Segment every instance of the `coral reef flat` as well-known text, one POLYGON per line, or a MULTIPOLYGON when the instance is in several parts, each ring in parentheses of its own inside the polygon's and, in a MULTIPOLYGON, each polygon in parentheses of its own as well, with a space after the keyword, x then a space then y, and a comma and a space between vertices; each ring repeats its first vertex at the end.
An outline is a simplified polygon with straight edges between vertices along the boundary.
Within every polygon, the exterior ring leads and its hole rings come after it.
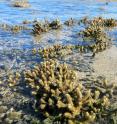
POLYGON ((0 124, 117 124, 117 15, 117 0, 37 0, 1 0, 0 3, 0 124))

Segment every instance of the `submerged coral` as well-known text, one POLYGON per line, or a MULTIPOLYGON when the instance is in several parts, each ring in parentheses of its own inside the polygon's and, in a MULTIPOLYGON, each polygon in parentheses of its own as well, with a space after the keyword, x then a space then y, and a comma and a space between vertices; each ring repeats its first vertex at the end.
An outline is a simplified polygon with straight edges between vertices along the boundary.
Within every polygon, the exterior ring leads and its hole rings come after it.
POLYGON ((91 26, 93 25, 90 26, 86 28, 85 29, 85 30, 80 32, 79 34, 83 36, 81 37, 87 37, 94 38, 94 39, 98 38, 102 35, 104 34, 103 31, 102 27, 96 26, 98 25, 95 25, 91 26))
MULTIPOLYGON (((89 47, 92 52, 95 53, 92 55, 95 55, 96 52, 99 52, 104 50, 110 46, 111 46, 111 40, 112 42, 111 38, 106 34, 108 33, 105 33, 104 29, 102 25, 103 25, 102 21, 97 20, 99 21, 97 22, 96 23, 97 19, 96 21, 92 20, 95 22, 91 22, 91 24, 82 31, 79 32, 79 36, 80 36, 82 37, 84 41, 91 41, 92 43, 89 47)), ((100 20, 102 19, 100 18, 99 18, 100 20)))
POLYGON ((83 17, 85 18, 80 19, 78 23, 78 24, 82 24, 86 25, 89 24, 89 20, 88 17, 83 17))
POLYGON ((52 29, 60 29, 62 27, 61 23, 59 19, 57 19, 49 23, 49 27, 52 29))
POLYGON ((72 52, 72 50, 73 46, 67 45, 69 46, 55 45, 54 46, 47 48, 41 49, 37 49, 39 50, 33 49, 32 51, 35 55, 35 53, 39 53, 43 58, 58 58, 59 56, 59 58, 64 56, 67 55, 71 54, 72 52))
POLYGON ((10 32, 17 33, 23 30, 31 30, 29 28, 21 25, 13 25, 15 26, 11 26, 10 30, 12 31, 10 32))
POLYGON ((35 35, 39 35, 44 32, 46 32, 50 30, 55 29, 56 30, 61 28, 62 26, 61 22, 57 19, 55 20, 51 22, 50 22, 46 20, 45 21, 44 23, 36 21, 36 22, 33 26, 33 34, 35 35))
POLYGON ((109 28, 116 27, 117 25, 117 20, 116 20, 112 18, 106 19, 102 17, 97 17, 91 20, 86 17, 85 17, 79 21, 79 24, 81 24, 81 23, 85 25, 89 25, 87 26, 92 25, 96 25, 102 27, 109 28))
POLYGON ((21 74, 18 72, 13 73, 15 74, 9 74, 8 77, 7 81, 9 86, 12 87, 18 84, 19 80, 20 82, 21 74))
POLYGON ((74 25, 76 21, 72 18, 71 18, 63 23, 68 26, 73 26, 74 25))
POLYGON ((11 25, 5 24, 1 24, 0 27, 2 29, 5 31, 8 31, 14 33, 19 33, 21 31, 26 30, 30 30, 30 28, 23 25, 11 25))
POLYGON ((33 25, 33 34, 35 35, 39 35, 43 32, 47 32, 48 31, 48 27, 47 27, 44 25, 38 22, 37 23, 33 25))
POLYGON ((19 0, 17 1, 13 1, 12 5, 15 7, 21 7, 25 8, 30 6, 29 2, 26 0, 19 0))
POLYGON ((92 20, 90 22, 91 25, 97 25, 103 27, 113 27, 117 26, 117 20, 113 19, 114 18, 107 19, 101 18, 103 17, 97 17, 99 18, 95 18, 92 20))
POLYGON ((77 74, 75 70, 70 69, 66 64, 60 64, 56 61, 54 60, 50 60, 35 66, 34 69, 26 71, 24 74, 25 79, 28 84, 32 89, 32 94, 35 95, 36 99, 36 108, 44 117, 49 118, 53 117, 54 115, 55 120, 69 124, 77 122, 88 123, 92 122, 98 117, 98 113, 100 113, 109 107, 110 103, 109 96, 104 93, 98 89, 90 89, 78 82, 77 74))
POLYGON ((57 59, 59 58, 60 59, 68 55, 74 54, 72 53, 75 51, 76 51, 80 53, 85 53, 92 52, 94 57, 95 53, 101 52, 102 51, 106 49, 110 46, 111 46, 111 41, 110 43, 109 38, 107 42, 106 36, 104 40, 104 37, 102 40, 101 38, 96 41, 97 42, 90 44, 92 45, 84 45, 86 46, 82 45, 69 45, 65 46, 59 45, 53 45, 52 47, 40 49, 33 48, 32 51, 32 52, 34 55, 38 55, 39 54, 42 58, 47 59, 53 59, 57 58, 57 59))

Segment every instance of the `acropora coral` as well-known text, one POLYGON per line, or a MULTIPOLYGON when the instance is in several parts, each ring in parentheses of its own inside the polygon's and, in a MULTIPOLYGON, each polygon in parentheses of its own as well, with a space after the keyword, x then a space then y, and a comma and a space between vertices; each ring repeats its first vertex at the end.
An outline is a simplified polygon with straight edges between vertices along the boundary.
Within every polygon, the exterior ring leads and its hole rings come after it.
POLYGON ((103 110, 109 107, 110 103, 110 101, 108 95, 103 94, 100 90, 96 89, 89 89, 83 85, 84 84, 79 83, 77 74, 75 70, 69 68, 65 63, 61 64, 57 61, 53 60, 49 60, 49 61, 42 62, 41 64, 37 65, 31 70, 26 71, 24 74, 25 79, 27 83, 32 89, 32 94, 35 95, 36 101, 36 109, 46 118, 50 118, 54 116, 55 118, 61 122, 65 122, 69 124, 79 122, 85 123, 85 122, 89 123, 94 121, 97 117, 98 113, 99 113, 103 110))

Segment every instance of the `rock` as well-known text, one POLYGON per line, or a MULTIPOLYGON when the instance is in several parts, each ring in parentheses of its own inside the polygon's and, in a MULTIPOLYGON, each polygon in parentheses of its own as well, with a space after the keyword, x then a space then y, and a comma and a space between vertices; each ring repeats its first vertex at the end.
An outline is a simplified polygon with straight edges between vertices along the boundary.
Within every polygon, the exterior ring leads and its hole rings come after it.
POLYGON ((0 84, 2 84, 2 81, 0 79, 0 84))
POLYGON ((40 124, 40 121, 36 119, 33 119, 31 122, 31 124, 40 124))
POLYGON ((0 101, 0 105, 2 105, 2 101, 0 101))
POLYGON ((0 114, 0 120, 1 120, 5 117, 5 113, 1 113, 3 114, 0 114))
POLYGON ((7 115, 7 117, 11 120, 20 120, 22 115, 22 113, 20 112, 9 112, 7 115))
POLYGON ((44 120, 43 123, 44 124, 52 124, 53 123, 51 119, 48 118, 44 120))
POLYGON ((0 69, 5 70, 5 65, 4 64, 0 64, 0 69))
POLYGON ((0 113, 5 113, 7 110, 8 109, 7 106, 0 106, 0 113))
POLYGON ((31 119, 31 117, 27 115, 24 115, 23 117, 26 121, 30 121, 31 119))
POLYGON ((16 122, 16 124, 29 124, 23 120, 18 120, 20 121, 16 122))
POLYGON ((13 107, 11 108, 10 109, 11 112, 15 110, 14 109, 13 107))
POLYGON ((13 120, 11 120, 8 118, 5 119, 5 124, 12 124, 13 122, 13 120))

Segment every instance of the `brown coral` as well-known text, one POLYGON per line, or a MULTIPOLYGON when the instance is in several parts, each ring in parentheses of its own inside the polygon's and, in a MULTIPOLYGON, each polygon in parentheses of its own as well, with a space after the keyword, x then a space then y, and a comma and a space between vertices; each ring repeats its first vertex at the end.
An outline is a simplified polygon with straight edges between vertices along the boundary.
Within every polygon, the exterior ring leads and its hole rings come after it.
POLYGON ((21 74, 18 72, 13 73, 15 74, 9 74, 8 77, 7 81, 9 86, 11 87, 17 85, 21 77, 21 74))
POLYGON ((71 18, 63 23, 68 26, 73 26, 75 24, 75 20, 72 18, 71 18))
POLYGON ((60 29, 62 26, 60 20, 57 19, 49 23, 49 27, 52 29, 60 29))
POLYGON ((30 6, 29 2, 26 0, 21 0, 17 1, 13 1, 13 3, 12 3, 14 7, 21 7, 26 8, 30 6))
POLYGON ((109 101, 108 97, 98 90, 92 90, 88 89, 80 83, 78 81, 77 76, 75 71, 68 68, 69 67, 65 64, 60 64, 54 60, 50 60, 42 63, 34 67, 34 69, 26 71, 25 74, 25 78, 26 82, 30 85, 34 92, 33 92, 36 97, 37 104, 36 106, 39 111, 45 118, 53 116, 58 118, 61 122, 67 121, 67 123, 75 123, 75 121, 82 122, 88 121, 87 122, 87 123, 92 122, 96 119, 96 113, 100 112, 103 107, 103 110, 109 106, 109 101))
POLYGON ((67 45, 69 46, 55 45, 53 46, 48 48, 40 49, 38 51, 40 55, 44 58, 52 58, 63 57, 64 56, 72 53, 72 50, 73 46, 67 45))
POLYGON ((114 18, 105 19, 101 17, 97 17, 99 18, 95 18, 92 20, 90 22, 91 25, 97 25, 103 27, 116 27, 117 25, 117 20, 113 19, 114 18))
POLYGON ((47 32, 48 30, 48 26, 41 24, 43 23, 37 22, 33 25, 33 34, 35 35, 39 35, 44 32, 47 32))
POLYGON ((33 26, 33 34, 35 35, 39 35, 43 33, 44 32, 46 32, 52 29, 56 29, 56 30, 61 28, 62 26, 61 22, 57 19, 55 20, 51 22, 50 22, 46 20, 45 21, 44 23, 39 22, 37 21, 33 26))
POLYGON ((97 18, 95 21, 94 19, 92 23, 91 21, 91 24, 82 31, 80 31, 79 35, 82 36, 83 40, 85 41, 89 41, 93 42, 90 46, 89 44, 89 48, 93 53, 94 56, 96 52, 98 52, 102 51, 111 46, 111 38, 106 34, 102 25, 103 25, 102 20, 102 18, 99 18, 98 20, 98 24, 97 22, 97 18))

